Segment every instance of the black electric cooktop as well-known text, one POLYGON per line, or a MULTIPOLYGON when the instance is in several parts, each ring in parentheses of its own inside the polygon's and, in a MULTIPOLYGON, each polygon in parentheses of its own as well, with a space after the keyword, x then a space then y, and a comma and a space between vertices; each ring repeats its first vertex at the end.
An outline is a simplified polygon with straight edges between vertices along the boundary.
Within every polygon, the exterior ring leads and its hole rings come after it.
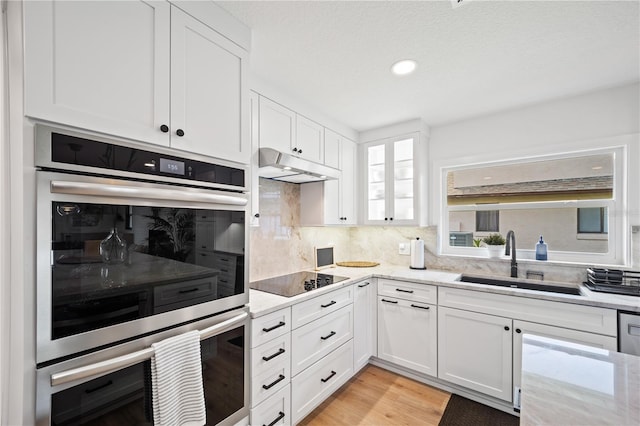
POLYGON ((290 274, 266 279, 250 283, 250 288, 253 289, 271 293, 282 296, 289 297, 315 290, 315 289, 340 282, 350 278, 315 272, 298 272, 290 274))

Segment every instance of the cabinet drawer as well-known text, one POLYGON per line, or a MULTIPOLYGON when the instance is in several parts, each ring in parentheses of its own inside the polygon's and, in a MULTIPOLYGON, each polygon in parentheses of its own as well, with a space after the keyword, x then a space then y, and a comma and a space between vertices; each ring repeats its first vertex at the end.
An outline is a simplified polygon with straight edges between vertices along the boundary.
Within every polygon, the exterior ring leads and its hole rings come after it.
POLYGON ((344 288, 334 291, 301 303, 297 304, 292 307, 292 328, 295 329, 327 314, 335 311, 353 302, 353 286, 349 286, 344 288))
POLYGON ((292 374, 295 376, 333 350, 352 338, 353 320, 353 306, 350 305, 343 308, 306 325, 292 331, 291 335, 292 347, 295 348, 292 353, 292 374))
POLYGON ((256 405, 267 398, 273 395, 286 386, 291 381, 290 368, 290 363, 286 360, 280 360, 278 364, 273 365, 268 369, 257 375, 252 374, 251 385, 251 400, 253 405, 256 405))
POLYGON ((291 391, 289 383, 288 385, 258 405, 251 409, 250 414, 251 420, 250 424, 258 426, 262 425, 266 426, 287 425, 292 424, 290 399, 291 391))
POLYGON ((253 319, 251 324, 252 332, 251 347, 254 348, 266 342, 288 333, 291 331, 291 311, 289 307, 275 312, 253 319))
POLYGON ((277 364, 284 362, 290 365, 291 351, 291 338, 289 333, 281 336, 254 348, 251 352, 251 370, 253 376, 259 375, 265 371, 270 369, 277 364))
POLYGON ((398 298, 413 301, 432 304, 437 304, 437 286, 384 279, 378 279, 378 295, 398 298))
POLYGON ((216 275, 208 278, 158 286, 153 289, 154 299, 153 303, 155 313, 167 311, 215 299, 217 294, 216 275))
POLYGON ((292 410, 293 422, 296 423, 300 421, 308 414, 351 377, 353 373, 353 347, 352 340, 350 340, 305 371, 292 379, 291 390, 292 388, 292 410))
POLYGON ((439 287, 439 305, 470 311, 474 311, 499 316, 583 331, 617 337, 617 314, 616 310, 590 306, 521 297, 477 291, 439 287))

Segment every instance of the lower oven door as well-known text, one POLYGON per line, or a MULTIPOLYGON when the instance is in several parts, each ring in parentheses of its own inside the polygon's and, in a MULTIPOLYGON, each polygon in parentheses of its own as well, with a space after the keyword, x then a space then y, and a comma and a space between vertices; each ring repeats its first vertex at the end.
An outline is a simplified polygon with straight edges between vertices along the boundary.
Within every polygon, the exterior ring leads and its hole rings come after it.
POLYGON ((248 308, 242 308, 94 353, 37 369, 37 425, 151 425, 153 417, 151 400, 150 357, 152 343, 192 330, 200 330, 204 335, 201 344, 201 352, 207 425, 234 424, 246 418, 249 412, 249 374, 248 367, 249 329, 248 308))

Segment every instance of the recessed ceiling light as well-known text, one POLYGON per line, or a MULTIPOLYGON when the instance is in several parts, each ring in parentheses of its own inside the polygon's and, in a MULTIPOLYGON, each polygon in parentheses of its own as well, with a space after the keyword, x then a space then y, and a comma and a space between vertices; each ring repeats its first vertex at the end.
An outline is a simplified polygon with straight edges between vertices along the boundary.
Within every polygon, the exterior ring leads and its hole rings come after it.
POLYGON ((290 168, 292 167, 286 166, 282 168, 287 171, 292 169, 290 168))
POLYGON ((413 60, 400 60, 392 65, 391 69, 394 74, 399 76, 404 75, 410 74, 415 70, 417 66, 417 62, 413 60))
POLYGON ((482 179, 486 180, 490 180, 493 178, 490 176, 486 176, 482 179))
POLYGON ((601 166, 594 166, 593 165, 592 170, 600 170, 604 168, 601 166))

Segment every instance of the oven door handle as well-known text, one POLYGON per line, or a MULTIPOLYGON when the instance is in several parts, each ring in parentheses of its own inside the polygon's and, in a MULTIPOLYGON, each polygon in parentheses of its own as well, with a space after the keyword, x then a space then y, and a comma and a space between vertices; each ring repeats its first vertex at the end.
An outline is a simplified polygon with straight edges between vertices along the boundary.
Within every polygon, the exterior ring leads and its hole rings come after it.
POLYGON ((214 191, 205 191, 193 190, 189 188, 170 189, 165 187, 147 187, 141 186, 113 184, 109 185, 89 182, 66 181, 52 180, 50 184, 50 189, 52 193, 95 196, 100 196, 132 198, 177 201, 201 202, 206 203, 214 203, 226 205, 243 206, 247 205, 247 199, 242 197, 217 193, 214 191))
MULTIPOLYGON (((154 351, 152 347, 144 349, 107 360, 61 372, 55 373, 51 375, 51 385, 55 386, 67 383, 76 380, 88 378, 96 375, 110 373, 150 359, 154 356, 154 351)), ((248 312, 244 312, 229 319, 200 331, 200 339, 204 340, 210 337, 220 334, 236 327, 237 324, 245 321, 248 316, 248 312)))

